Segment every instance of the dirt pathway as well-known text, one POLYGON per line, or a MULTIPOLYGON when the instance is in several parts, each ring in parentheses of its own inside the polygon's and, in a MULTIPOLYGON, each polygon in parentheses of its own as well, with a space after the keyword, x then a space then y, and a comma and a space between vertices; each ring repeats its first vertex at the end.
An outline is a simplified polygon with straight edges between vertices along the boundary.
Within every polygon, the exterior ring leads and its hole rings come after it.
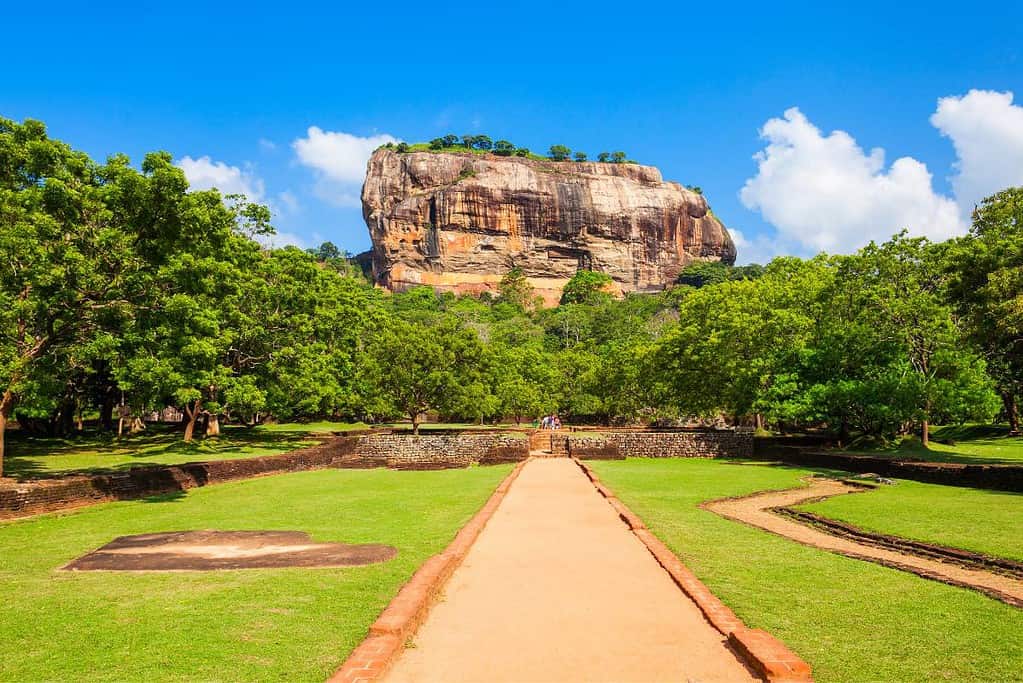
POLYGON ((401 656, 386 679, 392 682, 509 681, 535 683, 546 681, 744 681, 755 680, 718 633, 682 593, 570 459, 538 459, 528 463, 445 590, 446 597, 435 606, 410 647, 401 656))
POLYGON ((919 556, 885 549, 829 534, 817 528, 793 521, 770 511, 773 508, 793 506, 811 500, 855 492, 863 490, 835 480, 813 479, 808 487, 756 494, 742 498, 722 500, 704 504, 703 507, 720 515, 785 537, 803 544, 859 559, 910 572, 929 579, 980 591, 994 598, 1018 607, 1023 607, 1023 581, 1005 575, 979 569, 972 569, 919 556))

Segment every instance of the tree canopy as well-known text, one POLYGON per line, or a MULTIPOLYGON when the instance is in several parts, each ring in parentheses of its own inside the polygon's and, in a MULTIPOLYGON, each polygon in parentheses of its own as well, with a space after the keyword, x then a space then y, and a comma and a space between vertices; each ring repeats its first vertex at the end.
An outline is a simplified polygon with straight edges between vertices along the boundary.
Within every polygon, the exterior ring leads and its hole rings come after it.
MULTIPOLYGON (((32 433, 72 435, 91 414, 103 429, 114 430, 114 414, 136 418, 169 405, 184 411, 183 438, 215 437, 223 420, 249 424, 266 419, 346 418, 378 421, 406 417, 416 430, 426 415, 472 421, 527 420, 553 410, 572 420, 605 422, 711 420, 800 429, 812 427, 882 439, 917 430, 926 441, 930 423, 990 419, 1000 412, 1017 430, 1023 366, 1023 189, 1012 188, 987 198, 976 210, 970 235, 939 244, 901 234, 850 255, 776 259, 765 266, 694 262, 663 292, 617 296, 609 275, 581 269, 564 285, 560 306, 545 309, 522 269, 510 268, 492 296, 458 296, 421 287, 388 295, 374 288, 348 253, 328 241, 312 250, 263 248, 255 238, 272 232, 269 210, 214 190, 193 190, 167 152, 149 153, 137 168, 119 154, 102 164, 48 136, 41 122, 0 120, 0 440, 9 419, 32 433)), ((455 136, 445 136, 437 144, 457 144, 455 136)), ((467 145, 489 144, 470 135, 467 145)), ((493 149, 509 151, 502 139, 493 149)))

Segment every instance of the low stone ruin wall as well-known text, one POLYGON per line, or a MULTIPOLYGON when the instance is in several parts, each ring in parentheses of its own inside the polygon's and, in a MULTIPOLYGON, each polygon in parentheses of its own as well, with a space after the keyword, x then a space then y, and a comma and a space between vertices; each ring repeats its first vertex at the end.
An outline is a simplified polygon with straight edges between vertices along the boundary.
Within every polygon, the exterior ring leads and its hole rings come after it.
POLYGON ((584 460, 614 460, 626 458, 615 444, 611 443, 604 437, 579 437, 569 436, 567 440, 568 452, 570 456, 584 460))
POLYGON ((490 432, 462 432, 435 434, 380 434, 352 437, 358 442, 351 447, 351 454, 341 460, 340 467, 384 467, 420 470, 466 467, 472 464, 494 464, 506 462, 515 462, 526 459, 529 453, 529 441, 525 435, 516 436, 490 432))
POLYGON ((72 476, 0 484, 0 519, 24 516, 105 501, 133 499, 174 492, 221 482, 265 475, 328 468, 358 468, 385 467, 422 470, 465 467, 471 464, 493 464, 523 460, 528 457, 528 439, 493 433, 448 433, 439 435, 375 434, 332 438, 321 444, 280 455, 164 466, 150 466, 135 468, 122 472, 72 476))
POLYGON ((356 443, 348 439, 332 439, 321 444, 279 455, 240 459, 133 468, 127 471, 26 481, 7 485, 0 484, 0 518, 21 516, 97 502, 137 498, 179 491, 221 482, 270 474, 336 467, 356 443))
POLYGON ((598 436, 576 437, 568 436, 569 454, 582 459, 592 458, 613 459, 626 457, 673 458, 753 457, 753 432, 748 430, 710 430, 704 431, 649 432, 637 431, 608 431, 598 436))

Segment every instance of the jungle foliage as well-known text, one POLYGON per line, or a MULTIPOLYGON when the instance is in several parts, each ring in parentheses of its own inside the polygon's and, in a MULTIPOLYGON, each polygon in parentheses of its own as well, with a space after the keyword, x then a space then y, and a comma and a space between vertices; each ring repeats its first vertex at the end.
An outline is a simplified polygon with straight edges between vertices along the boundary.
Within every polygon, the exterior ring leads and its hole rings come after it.
POLYGON ((12 418, 31 433, 71 434, 90 416, 108 431, 141 422, 132 418, 171 405, 184 411, 183 438, 217 434, 221 420, 344 418, 378 421, 404 416, 418 424, 427 413, 461 421, 526 420, 553 410, 574 421, 622 422, 704 418, 797 428, 813 427, 884 437, 938 423, 989 419, 1001 410, 1017 429, 1017 404, 1023 384, 1023 224, 1023 189, 1008 189, 979 206, 970 235, 938 245, 902 234, 852 255, 776 259, 764 267, 695 263, 681 272, 678 285, 662 292, 613 297, 614 283, 603 273, 582 271, 566 286, 561 306, 545 309, 521 270, 507 272, 494 296, 458 297, 421 288, 391 295, 373 288, 351 258, 329 242, 310 251, 262 248, 256 238, 273 232, 268 209, 213 190, 194 191, 166 152, 148 154, 137 169, 122 155, 101 164, 49 136, 41 122, 0 120, 0 430, 12 418))

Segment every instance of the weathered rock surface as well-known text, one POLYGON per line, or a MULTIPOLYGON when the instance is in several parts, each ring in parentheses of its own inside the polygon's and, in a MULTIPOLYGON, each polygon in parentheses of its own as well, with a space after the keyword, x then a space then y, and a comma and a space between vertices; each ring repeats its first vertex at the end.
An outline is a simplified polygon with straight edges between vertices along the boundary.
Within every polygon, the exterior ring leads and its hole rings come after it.
POLYGON ((632 164, 553 162, 489 155, 419 152, 401 154, 381 148, 371 156, 362 193, 363 213, 373 241, 372 260, 375 282, 396 292, 419 284, 459 293, 494 291, 503 275, 518 266, 548 303, 556 303, 566 281, 581 268, 607 272, 621 292, 656 291, 673 282, 681 269, 694 260, 735 261, 735 247, 726 229, 709 211, 705 198, 673 182, 664 182, 657 168, 632 164))

